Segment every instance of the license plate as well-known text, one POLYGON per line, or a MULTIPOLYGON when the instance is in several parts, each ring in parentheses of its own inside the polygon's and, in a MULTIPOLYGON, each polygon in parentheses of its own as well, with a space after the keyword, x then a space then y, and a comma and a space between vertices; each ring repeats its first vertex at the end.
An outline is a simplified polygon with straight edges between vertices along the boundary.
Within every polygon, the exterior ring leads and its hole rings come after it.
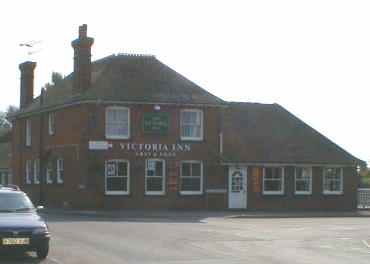
POLYGON ((29 245, 30 241, 30 239, 28 238, 3 238, 2 240, 2 244, 5 245, 29 245))

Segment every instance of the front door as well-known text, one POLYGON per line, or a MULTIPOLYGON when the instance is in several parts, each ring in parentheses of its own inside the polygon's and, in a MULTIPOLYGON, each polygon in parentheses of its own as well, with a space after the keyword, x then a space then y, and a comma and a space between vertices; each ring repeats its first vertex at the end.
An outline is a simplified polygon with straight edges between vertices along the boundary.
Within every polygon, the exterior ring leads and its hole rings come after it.
POLYGON ((243 209, 247 208, 247 168, 245 167, 230 167, 229 170, 229 187, 228 191, 229 195, 229 208, 239 209, 243 209))

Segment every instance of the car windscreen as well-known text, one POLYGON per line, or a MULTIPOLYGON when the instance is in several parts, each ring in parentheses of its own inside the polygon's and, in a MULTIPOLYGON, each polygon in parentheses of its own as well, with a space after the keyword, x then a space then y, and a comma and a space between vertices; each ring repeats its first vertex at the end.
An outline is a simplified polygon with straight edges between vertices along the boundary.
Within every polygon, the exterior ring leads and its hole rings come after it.
POLYGON ((0 212, 8 212, 19 211, 17 212, 33 210, 34 206, 30 200, 25 194, 21 193, 0 193, 0 212))

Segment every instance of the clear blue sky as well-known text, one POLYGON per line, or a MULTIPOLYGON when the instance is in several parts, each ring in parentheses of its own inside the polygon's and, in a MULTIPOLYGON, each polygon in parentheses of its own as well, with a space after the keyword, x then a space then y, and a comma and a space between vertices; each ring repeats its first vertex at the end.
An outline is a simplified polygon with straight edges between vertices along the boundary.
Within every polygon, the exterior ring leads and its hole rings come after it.
POLYGON ((18 64, 29 58, 37 61, 35 95, 39 93, 42 85, 50 80, 52 70, 67 74, 72 70, 73 51, 69 43, 77 36, 77 26, 87 22, 89 35, 96 39, 92 51, 94 60, 115 53, 125 52, 154 54, 160 60, 216 95, 226 100, 271 103, 279 103, 310 125, 356 156, 366 161, 370 161, 370 122, 369 118, 370 60, 370 1, 342 0, 280 1, 273 0, 243 1, 108 1, 19 1, 13 0, 3 4, 0 18, 1 32, 1 55, 2 95, 0 101, 0 109, 4 110, 9 104, 19 105, 19 75, 18 64), (37 53, 28 58, 26 48, 19 47, 19 43, 32 40, 42 40, 34 49, 37 53))

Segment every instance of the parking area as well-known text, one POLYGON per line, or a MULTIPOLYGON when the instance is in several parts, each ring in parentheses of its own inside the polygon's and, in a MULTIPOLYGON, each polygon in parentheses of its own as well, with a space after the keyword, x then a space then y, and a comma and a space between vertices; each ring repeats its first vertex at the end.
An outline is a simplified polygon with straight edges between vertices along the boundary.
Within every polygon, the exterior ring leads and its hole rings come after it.
POLYGON ((368 264, 370 257, 370 217, 322 217, 300 218, 242 218, 234 217, 230 215, 192 215, 144 217, 99 217, 92 215, 70 215, 66 216, 49 214, 47 218, 53 235, 50 254, 47 260, 39 261, 31 254, 26 254, 22 256, 0 256, 0 263, 61 263, 65 264, 84 263, 216 263, 345 263, 368 264))

